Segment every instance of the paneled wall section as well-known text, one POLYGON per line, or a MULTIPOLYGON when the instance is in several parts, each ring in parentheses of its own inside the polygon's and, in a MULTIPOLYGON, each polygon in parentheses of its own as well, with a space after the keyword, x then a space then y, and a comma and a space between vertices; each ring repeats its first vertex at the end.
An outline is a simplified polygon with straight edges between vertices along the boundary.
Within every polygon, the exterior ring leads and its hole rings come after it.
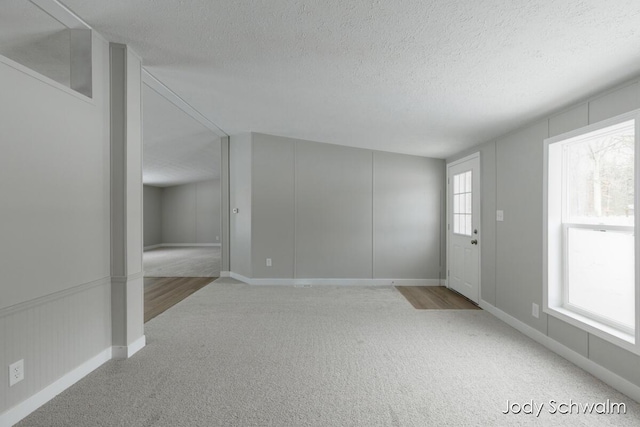
POLYGON ((438 285, 442 273, 444 260, 442 248, 443 225, 441 216, 443 203, 444 161, 420 157, 380 152, 254 133, 231 139, 232 165, 242 163, 244 174, 232 167, 232 181, 250 177, 250 188, 232 185, 232 208, 239 207, 239 212, 232 215, 232 230, 235 219, 236 239, 232 238, 232 271, 248 278, 266 279, 415 279, 438 285), (244 268, 249 274, 240 273, 233 266, 245 262, 238 247, 251 249, 251 268, 244 268), (243 200, 238 190, 248 191, 250 196, 249 213, 233 203, 243 200), (239 229, 239 220, 251 223, 249 228, 239 229), (242 232, 245 239, 237 244, 237 238, 242 232), (267 267, 267 259, 273 264, 267 267))
POLYGON ((111 349, 110 231, 109 111, 108 43, 93 35, 93 99, 60 88, 54 83, 0 57, 0 114, 3 118, 0 135, 5 154, 0 157, 0 192, 2 199, 0 210, 0 270, 3 276, 0 293, 0 425, 7 411, 34 395, 94 357, 111 349), (8 386, 8 365, 24 359, 25 379, 12 387, 8 386))
POLYGON ((210 180, 162 188, 144 185, 144 221, 145 247, 163 244, 221 244, 221 191, 220 180, 210 180))
POLYGON ((448 159, 452 161, 476 151, 481 152, 482 172, 482 299, 488 303, 611 371, 640 386, 640 357, 562 321, 548 316, 541 311, 539 320, 532 316, 532 302, 542 307, 543 278, 542 273, 542 214, 543 140, 608 118, 640 108, 640 82, 632 81, 549 116, 514 132, 461 153, 448 159), (496 222, 496 209, 504 210, 504 222, 496 222))

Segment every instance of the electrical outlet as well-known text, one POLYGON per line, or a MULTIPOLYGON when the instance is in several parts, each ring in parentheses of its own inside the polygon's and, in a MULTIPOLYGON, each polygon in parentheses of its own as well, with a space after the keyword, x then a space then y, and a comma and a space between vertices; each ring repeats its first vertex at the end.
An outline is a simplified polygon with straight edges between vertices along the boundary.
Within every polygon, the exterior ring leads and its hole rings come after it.
POLYGON ((271 258, 267 258, 266 261, 266 266, 271 267, 272 265, 272 260, 271 258))
POLYGON ((12 386, 24 379, 24 360, 22 359, 14 363, 9 366, 9 386, 12 386))
POLYGON ((504 221, 504 211, 502 210, 497 210, 496 213, 496 221, 500 221, 500 222, 504 221))
POLYGON ((219 236, 216 236, 216 241, 219 241, 219 236))
POLYGON ((532 306, 532 313, 533 317, 538 318, 539 318, 539 308, 538 304, 533 303, 532 306))

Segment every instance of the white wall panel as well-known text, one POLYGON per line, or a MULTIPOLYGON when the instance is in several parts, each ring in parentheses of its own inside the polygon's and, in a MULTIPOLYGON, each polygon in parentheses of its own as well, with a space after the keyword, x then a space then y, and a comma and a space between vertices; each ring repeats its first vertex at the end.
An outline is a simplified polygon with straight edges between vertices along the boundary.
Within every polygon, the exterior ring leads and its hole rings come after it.
POLYGON ((630 111, 635 109, 640 108, 640 83, 635 82, 604 94, 589 101, 589 124, 595 123, 607 119, 630 111))
POLYGON ((296 214, 295 237, 296 263, 295 267, 296 277, 303 278, 372 278, 372 151, 311 142, 299 142, 296 146, 296 214))
POLYGON ((126 234, 126 240, 127 274, 135 274, 143 271, 142 261, 143 241, 143 200, 142 167, 142 66, 141 59, 132 53, 131 49, 127 48, 126 73, 126 149, 126 219, 127 223, 126 234))
POLYGON ((564 344, 564 345, 586 357, 588 356, 588 342, 589 340, 588 333, 552 316, 548 316, 548 336, 553 339, 564 344))
POLYGON ((549 137, 552 137, 585 126, 589 124, 589 103, 584 103, 565 111, 564 111, 549 118, 549 137))
POLYGON ((640 84, 634 80, 616 89, 597 95, 590 99, 524 128, 498 139, 495 148, 495 162, 491 162, 488 148, 493 143, 486 143, 465 151, 449 158, 449 162, 475 151, 480 151, 483 162, 483 182, 482 187, 483 207, 482 298, 486 301, 521 321, 546 334, 553 339, 635 384, 640 385, 640 357, 599 338, 540 312, 540 320, 531 315, 531 303, 541 303, 542 295, 542 184, 543 162, 542 151, 543 141, 546 137, 560 134, 640 108, 640 84), (492 233, 488 223, 494 223, 495 243, 493 250, 487 248, 487 233, 492 233), (504 209, 504 222, 495 222, 495 209, 504 209), (491 283, 486 271, 495 265, 495 283, 491 283), (495 300, 491 300, 492 292, 487 292, 492 286, 495 290, 495 300), (495 174, 496 179, 491 183, 491 174, 495 174))
POLYGON ((589 358, 595 362, 635 384, 640 386, 640 357, 611 343, 600 338, 590 334, 589 337, 589 351, 588 349, 589 358))
POLYGON ((413 156, 379 152, 254 133, 250 135, 251 152, 242 147, 246 142, 247 135, 233 136, 237 148, 232 149, 232 207, 240 207, 240 213, 231 215, 235 238, 231 239, 232 263, 248 272, 246 249, 250 248, 252 276, 240 272, 232 266, 232 271, 243 276, 259 279, 402 279, 439 280, 443 262, 443 204, 444 161, 413 156), (244 216, 248 212, 239 205, 245 202, 246 176, 251 176, 249 222, 244 216), (251 172, 244 170, 250 153, 251 172), (266 258, 271 258, 272 267, 266 265, 266 258), (373 241, 376 237, 379 241, 374 251, 373 241), (374 275, 374 256, 378 265, 374 275))
POLYGON ((163 188, 145 185, 143 190, 144 196, 144 247, 163 243, 162 240, 162 204, 163 188))
POLYGON ((56 292, 109 275, 110 220, 109 213, 109 181, 108 80, 107 76, 108 50, 106 44, 94 38, 94 96, 92 100, 64 91, 0 61, 0 115, 2 122, 0 137, 3 153, 0 157, 0 218, 0 267, 4 283, 12 285, 0 287, 0 308, 6 307, 56 292))
MULTIPOLYGON (((211 180, 161 188, 161 212, 154 215, 161 217, 161 234, 159 243, 170 244, 220 244, 221 208, 221 191, 220 180, 211 180)), ((145 219, 147 214, 145 209, 145 219)))
POLYGON ((196 187, 196 210, 195 225, 196 243, 209 243, 220 244, 221 206, 221 189, 220 180, 216 179, 194 183, 196 187))
POLYGON ((189 184, 163 188, 162 209, 162 233, 163 243, 196 243, 196 229, 195 225, 196 213, 196 186, 189 184))
POLYGON ((532 302, 542 306, 542 176, 543 140, 548 137, 548 120, 543 120, 531 126, 497 140, 497 209, 504 210, 504 222, 497 222, 496 291, 496 307, 537 329, 546 333, 546 315, 541 312, 538 320, 532 316, 532 302))
POLYGON ((111 305, 110 280, 106 279, 76 287, 14 306, 0 310, 0 362, 0 373, 0 414, 29 398, 67 373, 111 346, 111 305), (20 359, 24 359, 25 379, 12 387, 8 386, 8 366, 20 359))
POLYGON ((441 269, 440 263, 445 261, 440 250, 441 241, 444 237, 440 232, 442 223, 441 210, 445 176, 444 161, 435 159, 380 152, 374 152, 373 178, 373 224, 374 246, 374 278, 387 278, 406 279, 425 278, 436 279, 440 277, 441 269))
POLYGON ((245 277, 252 277, 251 236, 251 208, 251 199, 252 137, 250 133, 230 137, 229 157, 230 167, 230 210, 238 209, 238 213, 230 212, 230 270, 245 277))
POLYGON ((294 278, 294 249, 295 211, 294 194, 295 144, 293 140, 260 134, 253 134, 252 197, 252 248, 253 276, 264 278, 294 278), (272 267, 266 267, 266 258, 272 259, 272 267))

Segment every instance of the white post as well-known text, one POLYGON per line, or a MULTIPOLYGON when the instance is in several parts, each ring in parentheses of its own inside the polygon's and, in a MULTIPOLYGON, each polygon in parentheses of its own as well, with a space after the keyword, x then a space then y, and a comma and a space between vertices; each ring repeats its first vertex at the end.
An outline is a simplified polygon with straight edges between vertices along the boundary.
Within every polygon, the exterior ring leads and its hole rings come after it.
POLYGON ((127 358, 131 356, 145 345, 144 326, 143 288, 144 284, 142 258, 143 246, 142 217, 142 96, 141 59, 125 45, 110 43, 111 105, 111 255, 112 299, 112 341, 114 358, 127 358))

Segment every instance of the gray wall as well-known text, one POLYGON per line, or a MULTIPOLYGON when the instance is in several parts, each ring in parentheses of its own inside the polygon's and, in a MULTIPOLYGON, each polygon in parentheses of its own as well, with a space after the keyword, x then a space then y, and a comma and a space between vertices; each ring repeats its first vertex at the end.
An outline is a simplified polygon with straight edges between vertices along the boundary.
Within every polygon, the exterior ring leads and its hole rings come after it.
POLYGON ((220 244, 221 222, 221 188, 219 180, 210 180, 162 188, 145 186, 144 214, 145 246, 161 244, 220 244))
POLYGON ((448 161, 452 161, 474 151, 480 151, 482 172, 482 299, 584 356, 640 386, 640 357, 540 311, 540 319, 534 318, 531 313, 532 302, 542 306, 542 209, 543 139, 591 124, 635 109, 640 108, 640 82, 633 81, 542 119, 524 128, 451 157, 448 161), (495 222, 496 209, 504 210, 504 222, 495 222))
POLYGON ((109 83, 108 73, 109 55, 107 43, 94 36, 93 41, 93 65, 94 87, 92 100, 58 86, 47 79, 34 77, 0 60, 0 116, 2 120, 0 135, 3 153, 0 157, 0 242, 0 269, 2 276, 0 297, 0 414, 43 389, 56 380, 111 346, 110 240, 109 83), (7 366, 20 359, 25 360, 25 380, 9 388, 7 366))
MULTIPOLYGON (((372 278, 373 262, 372 238, 373 234, 372 215, 373 194, 372 173, 373 156, 371 151, 334 145, 315 143, 301 141, 296 143, 296 189, 295 196, 296 210, 295 233, 295 247, 296 277, 307 278, 372 278)), ((255 259, 254 264, 262 262, 269 253, 265 253, 255 259)), ((254 215, 259 215, 258 207, 254 207, 254 215)), ((259 144, 259 135, 255 142, 259 144)))
POLYGON ((444 204, 444 162, 440 160, 380 152, 374 152, 373 209, 374 269, 374 278, 438 278, 441 264, 444 278, 444 225, 442 221, 444 204))
POLYGON ((196 236, 196 243, 209 243, 220 244, 221 240, 221 184, 219 179, 195 183, 196 189, 196 216, 195 220, 196 236))
MULTIPOLYGON (((252 208, 260 212, 252 212, 253 224, 252 228, 251 245, 253 264, 253 277, 267 277, 290 278, 294 277, 295 200, 294 195, 295 190, 294 177, 295 142, 288 140, 284 140, 280 138, 253 134, 254 141, 257 137, 261 141, 253 145, 252 186, 252 208), (266 267, 265 254, 272 258, 273 267, 266 267)), ((232 136, 232 146, 235 140, 232 136)))
POLYGON ((145 185, 143 190, 144 198, 143 202, 144 216, 144 247, 148 246, 157 245, 163 243, 162 238, 162 196, 163 192, 162 188, 146 185, 145 185))
POLYGON ((251 178, 252 174, 251 165, 252 158, 251 139, 251 134, 243 134, 232 137, 230 142, 229 157, 230 168, 229 172, 230 186, 230 209, 238 209, 237 213, 230 213, 230 270, 246 277, 252 277, 251 252, 252 213, 251 208, 251 178))
POLYGON ((221 271, 228 272, 230 271, 230 262, 229 258, 230 250, 229 246, 230 240, 230 216, 229 195, 230 191, 229 176, 229 136, 221 137, 221 178, 220 176, 221 189, 221 271))
MULTIPOLYGON (((442 194, 444 179, 444 161, 413 156, 385 153, 254 133, 231 138, 232 182, 251 178, 250 200, 242 199, 251 208, 242 240, 238 245, 232 235, 232 271, 253 278, 312 278, 439 279, 443 227, 441 222, 442 194), (233 267, 247 261, 236 257, 246 256, 247 246, 250 250, 251 266, 241 265, 250 274, 244 274, 233 267), (272 258, 272 267, 266 267, 266 258, 272 258), (244 170, 242 175, 237 166, 244 170)), ((232 200, 237 190, 246 188, 232 185, 232 200)), ((242 212, 231 216, 243 221, 242 212)), ((236 234, 241 232, 236 221, 236 234)))

